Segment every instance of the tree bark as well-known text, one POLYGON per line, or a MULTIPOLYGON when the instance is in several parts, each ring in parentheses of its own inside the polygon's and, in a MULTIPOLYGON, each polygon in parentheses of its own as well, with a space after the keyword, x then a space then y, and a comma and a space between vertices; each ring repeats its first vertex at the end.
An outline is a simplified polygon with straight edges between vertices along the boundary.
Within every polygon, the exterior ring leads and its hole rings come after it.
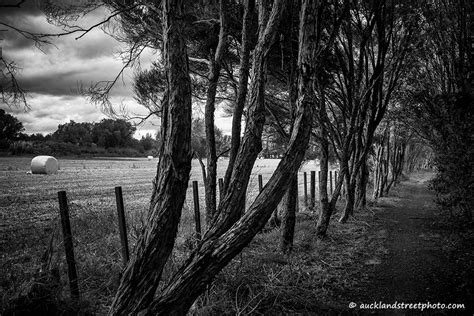
POLYGON ((319 195, 321 211, 316 228, 316 233, 317 237, 321 238, 326 236, 328 226, 333 210, 329 201, 327 189, 327 183, 329 167, 329 137, 326 125, 328 121, 326 111, 326 106, 323 87, 320 89, 319 116, 319 120, 321 128, 320 147, 321 152, 320 167, 319 190, 319 195))
MULTIPOLYGON (((299 93, 297 117, 290 141, 289 147, 273 175, 242 218, 229 229, 211 229, 189 259, 175 275, 169 284, 148 308, 142 311, 142 315, 181 315, 187 312, 197 296, 201 294, 212 280, 252 239, 263 227, 289 186, 291 178, 295 175, 303 159, 311 131, 312 125, 312 78, 314 71, 315 58, 314 53, 317 43, 314 39, 314 35, 316 19, 312 1, 305 0, 301 11, 300 44, 298 67, 301 79, 299 85, 299 93)), ((236 163, 230 186, 219 208, 223 208, 220 214, 234 214, 239 205, 235 203, 227 203, 239 197, 233 187, 241 178, 236 178, 242 168, 247 167, 248 157, 241 157, 245 154, 253 156, 253 152, 246 153, 247 147, 255 143, 246 143, 250 140, 257 141, 249 137, 248 133, 253 132, 255 127, 249 124, 260 117, 254 117, 255 112, 251 112, 246 130, 247 137, 244 138, 236 163)), ((269 20, 270 26, 279 21, 278 17, 283 9, 283 0, 276 0, 273 4, 273 9, 269 20)), ((216 224, 228 225, 230 222, 217 221, 216 224)), ((241 182, 237 185, 245 184, 241 182)))
MULTIPOLYGON (((322 130, 321 141, 320 140, 321 148, 320 171, 319 188, 319 195, 321 211, 317 224, 316 229, 316 233, 317 237, 321 238, 326 236, 327 230, 329 223, 333 210, 329 201, 327 189, 327 184, 329 165, 328 159, 329 153, 329 145, 326 132, 322 130)), ((326 129, 323 126, 322 129, 326 129)))
MULTIPOLYGON (((297 205, 298 201, 298 176, 295 175, 290 184, 284 198, 283 199, 281 217, 281 236, 280 249, 282 253, 288 254, 292 252, 295 229, 297 205)), ((286 44, 290 53, 289 61, 290 65, 288 75, 289 106, 291 113, 291 126, 293 126, 296 116, 298 92, 298 79, 296 71, 297 66, 293 46, 291 41, 287 41, 286 44)), ((291 1, 287 13, 287 19, 290 19, 289 28, 284 36, 285 38, 293 38, 294 34, 293 13, 294 7, 291 1)), ((281 43, 283 51, 285 44, 281 43)), ((290 135, 292 131, 290 128, 290 135)))
POLYGON ((352 216, 354 211, 355 197, 355 190, 353 182, 350 175, 350 172, 347 172, 345 176, 346 192, 346 203, 341 217, 338 222, 344 223, 348 220, 350 216, 352 216))
POLYGON ((281 220, 281 229, 282 235, 280 249, 282 253, 287 254, 291 253, 293 246, 294 234, 295 230, 296 214, 297 203, 298 193, 298 182, 296 174, 291 180, 282 202, 283 206, 283 210, 281 220))
POLYGON ((209 68, 208 87, 206 95, 205 116, 206 148, 207 154, 207 175, 205 183, 206 216, 206 220, 208 227, 211 222, 216 212, 217 186, 217 159, 215 135, 215 125, 214 121, 215 107, 215 102, 218 82, 220 75, 221 65, 227 40, 226 22, 226 0, 220 0, 220 28, 219 41, 215 53, 210 55, 209 68))
POLYGON ((383 153, 383 146, 381 145, 377 145, 376 154, 374 158, 374 171, 373 182, 374 180, 373 187, 373 194, 372 196, 373 200, 377 200, 379 198, 380 194, 381 173, 382 162, 381 161, 383 153))
POLYGON ((185 40, 183 36, 184 24, 182 20, 183 12, 183 1, 173 1, 169 0, 162 3, 164 38, 164 58, 167 71, 167 98, 163 105, 165 109, 162 121, 162 131, 163 139, 150 206, 145 227, 137 243, 134 254, 130 260, 124 272, 110 311, 111 315, 128 315, 137 314, 142 310, 150 305, 153 300, 165 264, 172 251, 174 244, 188 185, 192 154, 191 147, 191 89, 185 40))
POLYGON ((362 165, 357 176, 356 191, 356 203, 355 205, 357 209, 364 208, 366 207, 367 201, 366 195, 367 193, 368 175, 368 171, 367 162, 366 162, 362 164, 362 165))
MULTIPOLYGON (((208 232, 211 235, 220 235, 229 229, 238 219, 241 215, 244 207, 247 188, 253 166, 262 146, 261 140, 263 128, 265 120, 264 101, 265 73, 266 74, 265 60, 272 45, 280 22, 284 4, 284 0, 279 0, 274 3, 272 11, 268 19, 266 13, 260 11, 259 31, 259 39, 253 54, 252 79, 250 88, 249 113, 245 131, 233 169, 226 193, 219 205, 218 211, 208 232)), ((266 6, 260 6, 261 11, 266 11, 266 6)))
POLYGON ((237 155, 240 147, 241 135, 241 123, 246 100, 247 96, 250 65, 249 61, 250 59, 250 37, 252 22, 252 17, 254 13, 255 5, 255 0, 246 0, 244 6, 244 10, 242 32, 242 47, 239 70, 239 82, 236 103, 232 119, 231 146, 229 156, 229 160, 224 179, 224 192, 226 192, 228 187, 237 155))

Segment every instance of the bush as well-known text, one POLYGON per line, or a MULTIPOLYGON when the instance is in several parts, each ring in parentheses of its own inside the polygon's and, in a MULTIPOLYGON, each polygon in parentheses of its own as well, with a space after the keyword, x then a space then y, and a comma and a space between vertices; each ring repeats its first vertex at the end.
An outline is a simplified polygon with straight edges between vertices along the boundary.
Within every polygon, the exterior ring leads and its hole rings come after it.
POLYGON ((33 154, 34 152, 34 147, 33 142, 29 141, 15 141, 10 144, 9 148, 9 152, 14 155, 29 154, 33 154))
POLYGON ((472 134, 474 117, 474 100, 472 96, 460 94, 454 94, 452 95, 442 95, 435 97, 432 103, 435 105, 436 113, 432 117, 431 123, 432 129, 432 137, 431 141, 435 155, 434 162, 437 168, 437 173, 430 186, 436 191, 438 204, 452 213, 450 214, 460 213, 472 220, 472 209, 474 205, 474 151, 472 134))

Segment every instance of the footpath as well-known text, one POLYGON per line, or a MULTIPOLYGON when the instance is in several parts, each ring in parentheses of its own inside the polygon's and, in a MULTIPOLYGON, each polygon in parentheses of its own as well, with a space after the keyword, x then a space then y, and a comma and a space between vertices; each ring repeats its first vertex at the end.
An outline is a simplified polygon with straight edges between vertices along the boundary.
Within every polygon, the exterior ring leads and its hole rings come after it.
POLYGON ((404 182, 386 198, 382 198, 375 208, 375 224, 378 230, 386 235, 386 255, 379 264, 368 266, 368 278, 360 289, 350 298, 353 303, 352 311, 358 314, 371 313, 385 315, 425 314, 434 315, 474 315, 474 246, 472 232, 465 233, 462 238, 458 229, 448 221, 448 214, 441 215, 434 202, 434 193, 428 189, 428 181, 432 174, 423 173, 412 176, 409 180, 404 182), (459 308, 458 304, 464 304, 464 308, 459 308))

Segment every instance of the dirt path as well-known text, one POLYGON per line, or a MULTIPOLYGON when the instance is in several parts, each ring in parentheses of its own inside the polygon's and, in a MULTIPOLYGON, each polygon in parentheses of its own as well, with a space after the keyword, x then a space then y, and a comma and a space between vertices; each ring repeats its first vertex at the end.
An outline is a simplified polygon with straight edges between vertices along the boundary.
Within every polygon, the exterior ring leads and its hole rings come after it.
MULTIPOLYGON (((453 238, 446 226, 440 225, 438 212, 433 201, 434 195, 426 188, 430 174, 420 174, 405 182, 387 198, 382 198, 377 206, 375 220, 378 234, 386 237, 387 256, 380 261, 374 260, 368 264, 368 279, 365 285, 352 299, 359 307, 361 303, 368 304, 379 302, 388 304, 399 303, 464 303, 467 309, 450 311, 449 314, 464 314, 473 315, 473 279, 472 245, 468 246, 470 254, 466 259, 466 252, 460 251, 459 244, 453 245, 453 238)), ((378 310, 378 314, 404 315, 411 310, 378 310)), ((430 309, 429 314, 435 313, 439 314, 440 310, 430 309)))

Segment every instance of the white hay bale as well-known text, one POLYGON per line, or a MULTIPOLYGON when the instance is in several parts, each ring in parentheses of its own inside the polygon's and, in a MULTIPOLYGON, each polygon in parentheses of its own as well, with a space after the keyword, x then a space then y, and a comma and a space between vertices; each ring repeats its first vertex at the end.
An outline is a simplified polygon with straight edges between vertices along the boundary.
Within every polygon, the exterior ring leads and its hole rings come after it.
POLYGON ((147 158, 149 161, 153 159, 155 157, 151 156, 147 156, 147 158))
POLYGON ((31 164, 31 170, 32 174, 52 174, 57 172, 59 168, 59 164, 56 158, 55 158, 51 156, 37 156, 32 159, 31 164))

